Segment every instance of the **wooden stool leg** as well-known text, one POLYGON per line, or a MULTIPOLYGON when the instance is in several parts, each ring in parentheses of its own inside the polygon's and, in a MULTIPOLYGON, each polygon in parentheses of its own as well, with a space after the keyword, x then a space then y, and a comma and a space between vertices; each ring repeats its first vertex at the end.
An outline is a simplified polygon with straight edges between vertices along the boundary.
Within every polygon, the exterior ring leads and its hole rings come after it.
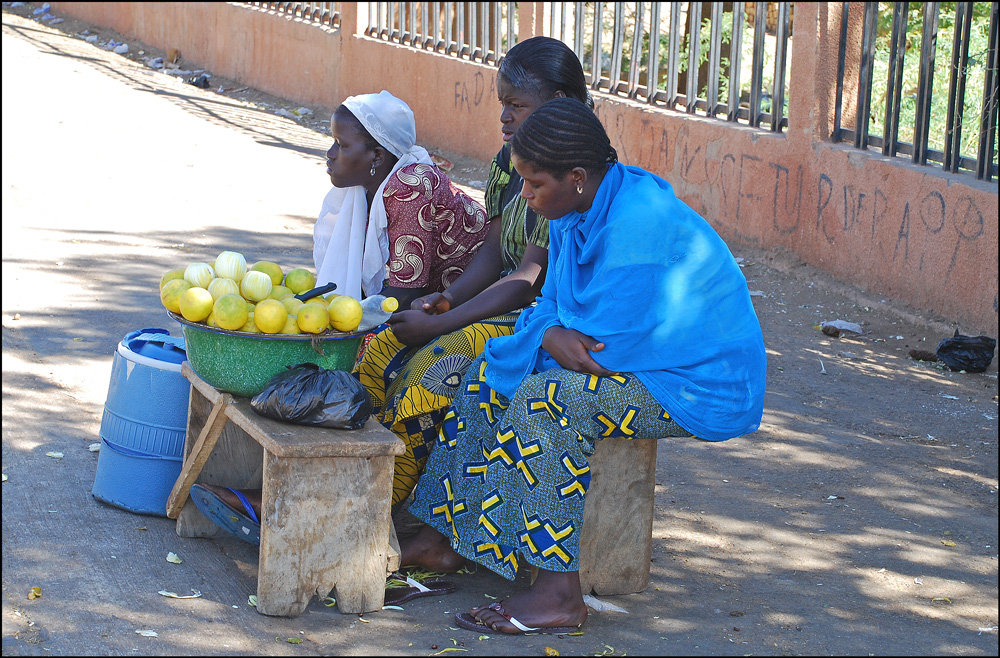
POLYGON ((258 613, 276 616, 293 616, 302 613, 314 595, 325 597, 332 589, 341 613, 361 613, 380 610, 383 604, 390 535, 393 456, 346 458, 280 458, 265 452, 264 463, 262 525, 258 581, 258 613))
POLYGON ((387 574, 392 574, 399 570, 400 566, 400 548, 394 525, 390 519, 390 527, 389 544, 386 570, 387 574))
POLYGON ((580 545, 580 577, 583 594, 612 595, 634 593, 644 590, 649 583, 657 440, 627 440, 616 438, 598 441, 594 455, 590 456, 591 482, 586 496, 580 545))
POLYGON ((220 396, 211 404, 196 388, 192 387, 189 399, 188 422, 185 440, 185 456, 182 468, 168 498, 166 509, 167 517, 176 519, 188 498, 191 486, 195 483, 215 447, 228 419, 224 412, 225 406, 231 402, 230 395, 220 396))
MULTIPOLYGON (((201 470, 198 480, 200 482, 241 489, 261 489, 264 450, 257 442, 238 426, 231 422, 224 427, 213 450, 201 470)), ((212 537, 222 530, 212 522, 203 516, 189 497, 177 518, 177 535, 184 537, 212 537)))

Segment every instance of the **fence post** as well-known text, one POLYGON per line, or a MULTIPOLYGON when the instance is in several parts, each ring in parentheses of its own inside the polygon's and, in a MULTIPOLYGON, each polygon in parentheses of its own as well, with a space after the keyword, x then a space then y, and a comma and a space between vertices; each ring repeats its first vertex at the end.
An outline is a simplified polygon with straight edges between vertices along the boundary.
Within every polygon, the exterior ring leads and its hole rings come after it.
POLYGON ((369 3, 365 2, 339 2, 340 20, 340 29, 344 36, 348 36, 363 35, 367 27, 368 17, 368 7, 369 3))
POLYGON ((521 42, 535 36, 544 35, 545 31, 545 12, 547 3, 543 2, 517 2, 518 24, 517 43, 521 42))

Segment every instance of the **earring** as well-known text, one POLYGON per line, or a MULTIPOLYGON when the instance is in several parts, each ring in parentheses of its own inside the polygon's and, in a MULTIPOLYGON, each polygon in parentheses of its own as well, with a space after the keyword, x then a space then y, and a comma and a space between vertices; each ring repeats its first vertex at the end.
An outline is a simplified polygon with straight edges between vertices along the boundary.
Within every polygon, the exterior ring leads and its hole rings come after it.
POLYGON ((578 184, 576 187, 576 190, 578 194, 582 194, 583 190, 583 186, 582 184, 578 184))
POLYGON ((374 177, 376 174, 376 168, 375 163, 373 160, 370 171, 370 176, 374 177))

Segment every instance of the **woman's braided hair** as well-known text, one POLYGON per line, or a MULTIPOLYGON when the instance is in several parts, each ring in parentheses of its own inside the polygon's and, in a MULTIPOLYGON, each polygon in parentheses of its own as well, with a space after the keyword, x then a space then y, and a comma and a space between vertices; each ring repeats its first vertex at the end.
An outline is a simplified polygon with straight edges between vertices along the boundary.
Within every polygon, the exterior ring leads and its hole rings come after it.
POLYGON ((551 37, 537 36, 518 43, 507 52, 500 64, 497 75, 516 89, 529 92, 541 99, 549 99, 558 91, 585 104, 590 108, 594 108, 594 101, 589 91, 581 64, 575 53, 564 42, 551 37))
POLYGON ((520 159, 532 163, 535 168, 560 178, 578 166, 591 173, 602 172, 608 164, 617 162, 618 157, 601 122, 591 110, 581 103, 569 98, 555 98, 541 105, 524 121, 511 140, 511 149, 520 159))

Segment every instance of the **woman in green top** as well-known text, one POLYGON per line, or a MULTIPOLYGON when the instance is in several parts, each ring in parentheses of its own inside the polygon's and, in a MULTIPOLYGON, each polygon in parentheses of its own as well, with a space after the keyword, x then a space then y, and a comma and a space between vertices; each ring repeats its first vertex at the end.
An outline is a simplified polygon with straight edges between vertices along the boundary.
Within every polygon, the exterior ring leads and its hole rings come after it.
POLYGON ((492 163, 485 201, 491 228, 472 262, 447 290, 416 299, 409 309, 395 313, 384 328, 367 345, 356 372, 371 396, 376 419, 406 442, 406 454, 395 458, 393 508, 405 500, 414 488, 445 415, 466 370, 490 338, 511 334, 520 311, 534 301, 544 281, 548 254, 548 220, 529 209, 520 194, 523 182, 511 164, 509 142, 525 118, 543 103, 556 97, 570 97, 594 108, 579 59, 565 43, 549 37, 535 37, 515 45, 502 60, 497 77, 504 145, 492 163))

